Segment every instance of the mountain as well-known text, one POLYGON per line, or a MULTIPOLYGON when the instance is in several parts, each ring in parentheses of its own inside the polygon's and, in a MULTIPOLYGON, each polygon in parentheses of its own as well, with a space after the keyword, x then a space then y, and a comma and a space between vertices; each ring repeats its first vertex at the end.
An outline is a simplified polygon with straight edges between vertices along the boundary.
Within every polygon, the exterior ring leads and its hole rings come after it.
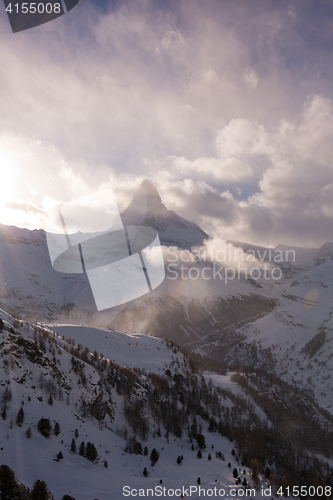
MULTIPOLYGON (((189 251, 192 245, 201 246, 208 235, 164 206, 155 188, 145 181, 136 192, 129 206, 121 215, 124 225, 151 225, 158 231, 164 248, 166 280, 152 292, 119 307, 97 312, 86 274, 57 273, 51 266, 44 230, 33 231, 0 225, 0 319, 0 394, 2 418, 0 428, 3 462, 12 468, 20 481, 31 488, 37 470, 58 500, 66 493, 79 500, 123 499, 122 488, 125 484, 141 487, 196 485, 198 476, 208 489, 219 485, 229 493, 232 486, 274 484, 276 488, 295 485, 332 484, 333 472, 328 464, 319 460, 333 456, 333 394, 330 382, 333 359, 332 289, 333 285, 333 263, 326 259, 323 264, 312 259, 317 254, 327 256, 328 247, 319 250, 280 246, 273 249, 231 241, 231 251, 237 251, 238 261, 206 259, 189 251), (93 461, 70 450, 74 438, 77 448, 82 441, 95 444, 98 457, 93 461), (60 424, 61 432, 46 439, 37 428, 41 417, 60 424), (202 433, 208 447, 201 450, 204 461, 197 457, 202 433), (154 447, 160 455, 154 467, 148 458, 154 447), (149 454, 139 453, 137 441, 148 448, 149 454), (275 273, 267 278, 262 272, 264 266, 275 273), (17 418, 21 409, 24 413, 24 422, 17 418), (252 265, 261 276, 252 275, 252 265), (9 387, 14 398, 8 400, 9 387), (244 270, 237 276, 238 265, 244 270), (145 466, 149 477, 142 475, 145 466), (296 258, 289 261, 287 253, 296 258), (60 451, 64 458, 56 459, 60 451)), ((268 497, 258 491, 252 497, 268 497)))
POLYGON ((314 260, 317 266, 318 265, 325 263, 332 262, 333 260, 333 242, 327 242, 320 248, 314 257, 314 260))
MULTIPOLYGON (((18 480, 30 488, 36 480, 44 481, 57 500, 62 500, 66 494, 77 500, 121 500, 130 487, 133 496, 152 496, 151 489, 159 492, 166 488, 170 496, 181 496, 174 490, 191 487, 191 498, 200 498, 205 490, 208 497, 215 487, 226 498, 243 498, 246 488, 251 497, 262 498, 273 497, 272 491, 283 493, 281 486, 320 484, 329 485, 331 471, 326 459, 319 460, 311 451, 330 457, 333 440, 333 424, 309 396, 271 376, 240 373, 236 375, 199 372, 195 362, 187 357, 173 344, 146 335, 69 325, 47 326, 22 320, 0 309, 0 392, 2 405, 0 423, 1 461, 13 470, 18 480), (300 451, 297 446, 297 440, 305 443, 300 451)), ((32 497, 19 496, 24 500, 32 497)), ((0 494, 3 486, 0 480, 0 494)))
POLYGON ((168 246, 175 246, 180 248, 189 249, 193 246, 203 245, 204 240, 211 238, 200 227, 193 223, 188 221, 165 207, 157 190, 150 181, 144 180, 138 189, 134 194, 130 204, 121 214, 121 218, 124 225, 128 226, 132 225, 137 226, 141 225, 155 228, 158 232, 161 244, 168 246))
POLYGON ((323 377, 328 377, 331 365, 329 355, 331 333, 330 312, 331 291, 333 283, 332 264, 328 263, 315 266, 314 256, 317 250, 282 246, 271 249, 233 241, 233 249, 239 250, 240 266, 246 267, 246 257, 255 255, 258 272, 265 264, 275 266, 276 278, 253 279, 250 274, 251 268, 237 276, 237 263, 202 261, 187 251, 172 249, 175 244, 184 249, 195 243, 200 245, 207 236, 199 227, 183 219, 165 207, 156 189, 148 181, 144 181, 133 197, 129 206, 121 215, 124 224, 152 225, 159 232, 162 243, 166 245, 165 252, 166 280, 152 292, 128 303, 98 313, 86 274, 68 274, 55 272, 51 266, 44 231, 33 231, 0 225, 0 302, 4 308, 28 320, 52 323, 69 323, 133 333, 139 332, 171 341, 197 356, 206 356, 230 368, 246 367, 274 373, 288 383, 294 383, 313 392, 316 399, 329 411, 333 402, 333 395, 327 382, 315 374, 318 369, 316 359, 327 366, 323 371, 323 377), (317 356, 311 357, 312 343, 316 345, 316 338, 322 346, 317 356), (308 300, 307 296, 319 292, 319 301, 308 300), (290 263, 286 256, 288 251, 296 257, 290 263), (308 307, 308 302, 314 302, 313 307, 308 307), (286 351, 293 346, 292 354, 286 351), (289 341, 290 334, 294 341, 289 341))
MULTIPOLYGON (((147 296, 111 310, 97 312, 94 300, 86 274, 69 274, 56 272, 51 265, 44 230, 31 231, 10 226, 0 225, 0 264, 1 268, 0 293, 0 303, 18 315, 23 315, 27 318, 52 321, 68 321, 106 327, 111 325, 124 330, 149 332, 153 334, 156 327, 162 334, 179 343, 191 343, 203 336, 203 328, 210 336, 210 323, 213 322, 215 336, 224 327, 232 326, 235 317, 243 321, 268 312, 273 305, 272 296, 267 299, 261 295, 257 301, 258 289, 251 280, 232 280, 226 285, 221 279, 208 282, 201 277, 194 282, 190 279, 174 278, 175 270, 172 263, 178 259, 179 253, 172 253, 172 247, 189 248, 193 245, 201 245, 208 235, 193 223, 187 221, 165 207, 155 187, 148 181, 144 181, 133 197, 129 206, 121 215, 124 225, 152 225, 159 232, 161 243, 167 246, 166 255, 167 278, 162 285, 147 296), (247 297, 238 308, 237 303, 240 297, 247 297), (202 308, 200 304, 205 300, 210 303, 202 308), (182 328, 175 328, 176 323, 182 324, 182 328), (197 320, 200 316, 200 325, 197 320), (228 316, 224 317, 227 310, 228 316), (196 313, 198 306, 200 311, 196 313)), ((209 265, 213 273, 213 265, 209 263, 202 263, 201 268, 209 265)))
POLYGON ((333 306, 332 302, 333 286, 333 263, 327 263, 311 269, 301 275, 284 291, 274 309, 264 317, 254 321, 237 330, 238 335, 243 335, 246 340, 227 353, 231 360, 238 365, 249 361, 249 353, 254 345, 255 355, 252 354, 252 366, 256 366, 260 358, 269 360, 277 375, 287 381, 300 387, 306 387, 308 391, 312 393, 321 406, 332 412, 333 404, 333 387, 330 379, 333 368, 333 306))
MULTIPOLYGON (((230 488, 236 482, 231 471, 238 466, 231 441, 219 433, 208 431, 208 422, 197 415, 192 402, 186 403, 187 395, 181 384, 191 377, 191 387, 195 389, 200 386, 202 394, 211 392, 207 385, 208 377, 203 378, 190 371, 188 361, 177 348, 158 339, 138 334, 128 335, 120 332, 65 325, 51 330, 43 325, 20 321, 4 311, 0 311, 4 326, 0 334, 2 353, 0 364, 1 394, 3 406, 6 410, 0 421, 0 430, 2 462, 8 464, 21 482, 30 487, 36 478, 45 481, 57 500, 67 493, 79 500, 106 500, 123 498, 122 489, 126 484, 134 488, 154 488, 161 484, 168 488, 181 488, 187 483, 194 487, 201 476, 201 487, 230 488), (189 412, 187 418, 196 416, 207 447, 202 448, 203 460, 197 458, 198 446, 195 439, 189 440, 183 420, 185 403, 189 412), (93 444, 97 450, 97 458, 93 461, 78 452, 82 442, 93 444), (52 427, 49 437, 44 437, 38 428, 41 418, 50 420, 52 427), (159 455, 156 465, 151 466, 150 454, 155 448, 159 455), (177 456, 183 456, 181 467, 177 464, 177 456), (23 417, 18 421, 17 414, 23 408, 23 417), (145 467, 148 471, 148 479, 142 474, 145 467), (55 459, 60 452, 64 456, 59 460, 55 459), (87 342, 96 353, 85 347, 87 342), (103 351, 104 356, 98 355, 96 349, 103 351), (221 449, 224 455, 215 456, 221 449), (210 452, 212 457, 211 461, 206 460, 210 452), (182 392, 182 402, 177 402, 182 392), (57 422, 59 433, 54 429, 57 422), (144 446, 149 451, 144 454, 144 446)), ((215 412, 222 413, 222 402, 225 407, 236 408, 246 417, 254 418, 253 410, 241 407, 242 400, 237 396, 240 392, 228 377, 214 375, 214 387, 221 387, 215 397, 215 412), (230 390, 230 399, 223 390, 234 385, 235 395, 230 390)), ((243 467, 240 475, 252 488, 251 471, 243 467)), ((197 399, 199 412, 208 410, 211 405, 197 399)))
POLYGON ((9 310, 15 312, 19 317, 22 313, 25 317, 37 320, 55 316, 65 316, 75 300, 83 308, 91 308, 95 306, 86 275, 80 274, 65 274, 56 272, 52 267, 47 246, 45 232, 41 230, 29 230, 0 224, 0 264, 1 268, 0 287, 0 302, 9 310))

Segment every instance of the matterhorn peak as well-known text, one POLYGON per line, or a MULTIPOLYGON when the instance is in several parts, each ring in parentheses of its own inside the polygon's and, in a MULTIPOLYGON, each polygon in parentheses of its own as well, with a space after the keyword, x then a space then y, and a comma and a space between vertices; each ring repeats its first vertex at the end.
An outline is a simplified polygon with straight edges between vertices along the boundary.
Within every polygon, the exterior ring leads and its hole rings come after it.
POLYGON ((195 245, 203 244, 203 240, 210 237, 198 226, 177 215, 174 211, 167 209, 163 203, 159 194, 155 186, 148 180, 143 180, 141 184, 134 194, 128 208, 123 211, 121 215, 122 222, 125 226, 134 225, 136 226, 141 225, 155 228, 159 234, 161 243, 168 246, 177 246, 183 248, 190 248, 195 245))
POLYGON ((136 207, 136 210, 142 211, 142 210, 146 211, 150 211, 160 209, 162 204, 161 198, 156 188, 149 180, 145 179, 142 182, 139 188, 135 192, 132 198, 130 206, 136 207))

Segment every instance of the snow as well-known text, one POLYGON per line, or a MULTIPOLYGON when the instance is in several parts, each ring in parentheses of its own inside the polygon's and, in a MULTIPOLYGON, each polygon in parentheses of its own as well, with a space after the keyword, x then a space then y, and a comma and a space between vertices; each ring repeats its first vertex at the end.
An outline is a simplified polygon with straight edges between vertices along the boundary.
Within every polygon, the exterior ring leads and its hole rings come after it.
POLYGON ((136 367, 150 371, 158 371, 162 370, 164 375, 166 365, 170 364, 175 356, 172 350, 168 349, 166 343, 160 339, 141 334, 129 334, 120 332, 113 330, 106 330, 88 327, 79 327, 71 325, 53 325, 52 329, 62 337, 75 339, 75 344, 80 343, 83 347, 87 346, 92 353, 95 350, 109 360, 112 360, 122 365, 132 368, 136 367))
MULTIPOLYGON (((203 373, 207 381, 212 380, 213 385, 216 387, 220 387, 228 390, 235 395, 239 395, 247 399, 254 406, 256 414, 260 417, 262 421, 267 420, 269 425, 271 423, 267 419, 267 415, 264 412, 245 391, 241 386, 231 380, 232 375, 234 375, 234 372, 230 372, 226 375, 221 375, 214 373, 203 373)), ((226 402, 225 405, 231 407, 232 405, 230 400, 226 402)))
POLYGON ((332 303, 333 281, 333 265, 328 262, 308 271, 302 275, 285 291, 274 311, 239 330, 246 335, 248 344, 255 340, 262 349, 270 348, 279 361, 278 373, 282 378, 291 383, 295 382, 304 387, 309 387, 313 390, 319 405, 328 410, 332 408, 333 400, 333 389, 330 379, 333 369, 333 307, 332 303), (321 332, 325 332, 325 340, 312 357, 303 350, 309 342, 321 332))
MULTIPOLYGON (((72 370, 71 355, 63 349, 68 338, 98 354, 121 365, 163 375, 168 368, 173 373, 184 371, 184 356, 170 348, 161 339, 143 334, 147 321, 158 307, 163 308, 169 303, 181 306, 188 321, 191 302, 196 299, 208 312, 209 305, 217 300, 254 296, 275 299, 277 303, 273 311, 260 318, 253 317, 235 332, 245 335, 244 343, 257 343, 259 353, 269 348, 277 364, 275 373, 290 383, 311 389, 320 406, 332 412, 333 390, 331 379, 333 368, 333 265, 330 261, 332 244, 324 245, 319 253, 314 249, 295 249, 297 260, 279 282, 259 280, 260 288, 245 279, 225 280, 186 279, 166 280, 153 294, 103 314, 96 313, 93 297, 86 276, 57 273, 52 268, 43 231, 31 231, 0 225, 0 263, 1 267, 0 300, 3 308, 0 313, 6 328, 12 328, 15 319, 10 310, 21 320, 30 320, 14 328, 22 339, 33 339, 36 327, 45 331, 58 340, 57 355, 63 388, 63 399, 55 398, 52 407, 47 402, 48 396, 39 383, 42 373, 44 382, 54 380, 48 341, 45 355, 51 362, 40 367, 25 357, 15 357, 15 350, 5 355, 4 350, 14 347, 7 332, 0 333, 4 342, 0 360, 0 396, 7 384, 12 390, 13 400, 9 404, 7 420, 0 420, 0 456, 2 461, 13 469, 18 479, 30 487, 36 479, 44 479, 57 500, 67 493, 79 500, 104 500, 124 498, 122 489, 125 484, 135 489, 159 486, 167 488, 195 487, 200 476, 202 488, 222 487, 226 490, 225 498, 231 500, 230 489, 234 485, 233 468, 239 466, 231 452, 233 443, 216 433, 207 433, 207 422, 202 422, 207 444, 202 459, 198 459, 186 437, 181 439, 150 436, 144 444, 159 451, 160 459, 153 468, 148 457, 131 455, 124 452, 125 442, 118 431, 126 422, 123 411, 124 398, 112 390, 114 419, 107 417, 103 424, 92 418, 80 417, 80 401, 84 398, 92 402, 99 387, 100 374, 90 365, 85 363, 86 387, 78 384, 78 377, 72 370), (69 451, 76 428, 79 432, 77 448, 82 440, 96 445, 100 459, 95 464, 69 451), (112 320, 128 309, 138 310, 130 329, 123 332, 108 328, 112 320), (36 430, 40 417, 49 417, 53 423, 60 422, 61 434, 46 439, 36 430), (22 404, 26 416, 21 428, 15 422, 17 413, 22 404), (225 454, 225 462, 215 457, 215 450, 225 454), (60 450, 65 457, 58 462, 53 461, 60 450), (322 257, 323 264, 315 266, 315 255, 322 257), (29 440, 24 433, 31 425, 32 435, 29 440), (180 466, 175 461, 179 455, 185 456, 180 466), (144 466, 149 470, 149 477, 143 478, 144 466), (108 469, 103 464, 105 458, 108 462, 108 469), (206 459, 210 451, 213 460, 206 459), (321 340, 316 343, 318 333, 321 340)), ((122 215, 125 223, 156 225, 163 244, 187 248, 200 243, 207 235, 196 225, 180 217, 165 207, 153 187, 145 185, 148 194, 141 191, 137 198, 142 208, 131 206, 122 215)), ((259 417, 264 420, 267 416, 231 378, 231 372, 225 376, 207 372, 204 377, 215 385, 250 399, 259 417)), ((188 335, 185 325, 180 322, 178 331, 188 335)), ((231 407, 233 402, 227 398, 224 405, 231 407)), ((258 491, 255 498, 267 498, 258 491)), ((208 263, 195 264, 200 270, 208 263)), ((250 473, 247 469, 246 478, 251 484, 250 473)))
MULTIPOLYGON (((9 380, 13 398, 8 404, 7 419, 0 421, 1 461, 13 469, 19 481, 30 487, 36 479, 44 480, 57 500, 61 500, 63 494, 70 494, 78 500, 104 500, 124 498, 123 486, 128 486, 135 490, 160 487, 172 490, 192 487, 192 498, 200 498, 194 492, 197 486, 197 477, 201 478, 201 489, 225 489, 226 498, 231 498, 227 493, 236 485, 231 471, 239 467, 232 453, 233 443, 216 433, 207 432, 208 424, 202 421, 203 431, 206 436, 206 449, 202 450, 202 459, 197 458, 197 446, 193 452, 187 436, 181 439, 170 436, 168 440, 163 436, 154 438, 151 434, 144 444, 150 451, 155 447, 161 456, 153 468, 148 457, 128 454, 124 451, 125 440, 116 433, 125 421, 122 411, 123 397, 112 391, 115 414, 114 421, 106 418, 102 425, 93 418, 81 417, 78 404, 82 395, 90 398, 100 378, 92 366, 85 364, 85 371, 88 382, 85 389, 77 384, 77 377, 71 369, 71 355, 60 347, 59 368, 65 381, 71 388, 68 398, 64 388, 63 399, 55 398, 51 407, 47 402, 45 386, 47 380, 52 380, 50 367, 37 365, 23 356, 17 357, 13 349, 9 364, 0 363, 0 383, 3 391, 9 380), (76 429, 80 432, 76 442, 77 450, 81 441, 95 443, 100 459, 94 463, 69 450, 76 429), (43 417, 49 418, 52 424, 59 423, 61 430, 60 434, 44 438, 37 430, 38 420, 43 417), (17 413, 21 406, 26 414, 21 428, 15 422, 17 413), (221 451, 225 457, 225 462, 215 456, 215 451, 221 451), (64 458, 58 462, 53 460, 61 450, 64 458), (25 434, 28 427, 32 429, 31 439, 27 438, 25 434), (26 378, 22 384, 14 381, 25 374, 26 378), (44 388, 40 388, 40 373, 44 374, 43 380, 44 388), (179 455, 183 455, 183 461, 179 466, 176 461, 179 455), (143 477, 144 466, 148 469, 149 477, 143 477), (104 468, 104 460, 108 460, 108 467, 104 468), (207 459, 210 452, 212 459, 207 459)), ((54 325, 49 331, 52 340, 54 331, 61 336, 56 338, 63 346, 62 335, 75 340, 75 344, 88 344, 104 351, 104 355, 116 362, 158 372, 168 367, 179 372, 183 357, 179 352, 175 352, 159 339, 139 334, 129 334, 86 327, 54 325), (176 357, 180 363, 175 363, 176 357)), ((11 346, 14 338, 32 339, 36 325, 25 322, 15 323, 15 319, 4 311, 0 311, 0 316, 6 325, 21 333, 11 334, 3 330, 4 349, 11 346)), ((221 377, 211 373, 214 385, 233 387, 230 377, 221 377)), ((43 356, 52 359, 47 340, 47 351, 43 356)), ((250 471, 246 470, 245 477, 251 486, 250 471)))

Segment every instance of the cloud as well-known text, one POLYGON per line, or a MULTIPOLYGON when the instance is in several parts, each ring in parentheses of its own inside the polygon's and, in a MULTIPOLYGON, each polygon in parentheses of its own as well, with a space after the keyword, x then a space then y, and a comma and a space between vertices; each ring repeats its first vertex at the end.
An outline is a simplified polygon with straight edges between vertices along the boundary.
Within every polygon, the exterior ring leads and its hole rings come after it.
POLYGON ((42 208, 37 206, 32 203, 27 202, 23 202, 19 200, 12 199, 11 201, 7 201, 5 204, 5 208, 9 209, 10 210, 21 211, 25 213, 30 213, 40 215, 40 214, 44 214, 46 212, 42 208))
MULTIPOLYGON (((44 33, 36 27, 36 36, 3 37, 0 59, 0 115, 0 155, 3 184, 3 203, 14 199, 48 211, 47 205, 109 187, 114 189, 120 210, 125 208, 135 187, 145 178, 151 178, 158 186, 165 204, 203 227, 209 233, 261 243, 279 242, 309 244, 326 241, 332 232, 332 147, 333 121, 332 88, 332 32, 326 6, 314 13, 306 2, 291 9, 289 1, 272 4, 259 0, 256 4, 233 2, 222 4, 219 0, 176 2, 162 8, 156 2, 128 0, 101 11, 88 2, 72 16, 63 16, 52 23, 53 33, 44 33), (314 35, 312 27, 322 27, 314 35)), ((34 227, 41 222, 36 210, 19 221, 19 210, 2 213, 2 222, 22 224, 34 227)))
POLYGON ((237 204, 229 191, 220 193, 215 189, 203 182, 196 182, 191 179, 187 179, 177 182, 161 181, 161 179, 156 178, 155 182, 159 189, 162 200, 169 200, 166 202, 167 208, 175 210, 184 217, 201 224, 205 218, 217 218, 227 224, 232 224, 235 220, 237 204))
POLYGON ((210 234, 262 244, 290 243, 319 246, 330 238, 333 228, 332 173, 333 115, 332 100, 313 94, 307 98, 301 113, 290 121, 282 120, 269 127, 243 119, 231 120, 217 135, 216 142, 220 159, 198 159, 191 162, 185 158, 172 158, 171 165, 173 169, 165 179, 156 181, 164 184, 164 198, 171 200, 173 207, 191 220, 196 221, 210 234), (206 177, 220 178, 226 181, 241 181, 243 165, 249 165, 252 177, 257 181, 257 192, 244 201, 239 201, 227 190, 221 192, 207 183, 192 180, 180 181, 179 176, 191 172, 204 172, 206 177), (228 164, 234 167, 231 176, 223 167, 228 164))
MULTIPOLYGON (((221 14, 219 2, 210 2, 210 9, 204 8, 199 2, 183 3, 171 10, 160 10, 150 1, 139 2, 119 2, 117 8, 102 14, 87 5, 74 16, 53 22, 56 34, 40 34, 33 37, 24 34, 6 39, 0 57, 0 68, 2 99, 0 105, 1 114, 6 117, 7 128, 55 145, 64 155, 79 158, 98 165, 108 162, 114 168, 132 170, 140 158, 167 155, 210 157, 208 141, 221 126, 221 120, 227 123, 238 108, 252 116, 258 106, 272 105, 271 93, 263 86, 259 96, 253 90, 251 101, 244 89, 243 74, 253 83, 256 72, 251 63, 250 50, 225 18, 221 26, 221 14), (196 111, 198 119, 194 120, 191 109, 196 111)), ((276 109, 280 103, 278 85, 274 89, 276 109)), ((227 17, 233 14, 225 11, 227 17)))
POLYGON ((169 50, 176 50, 178 49, 184 44, 184 40, 179 30, 173 30, 170 26, 169 28, 162 38, 161 43, 164 49, 169 50))
POLYGON ((86 174, 86 163, 71 161, 65 158, 54 144, 44 142, 33 136, 26 136, 22 134, 16 134, 12 131, 5 131, 0 134, 0 169, 2 181, 2 195, 0 201, 2 207, 1 216, 1 223, 23 225, 31 229, 43 227, 44 221, 42 214, 46 214, 51 205, 50 200, 53 200, 53 205, 57 206, 59 201, 65 201, 81 196, 99 188, 103 181, 107 180, 111 171, 100 168, 95 179, 86 174), (108 175, 101 175, 104 171, 108 175))
POLYGON ((254 70, 250 68, 246 68, 245 72, 244 70, 243 78, 245 83, 247 87, 250 91, 254 91, 256 88, 258 84, 259 80, 257 74, 254 70))
POLYGON ((255 155, 266 154, 270 152, 271 148, 269 144, 269 136, 264 126, 245 119, 234 119, 218 133, 216 142, 219 153, 224 158, 232 157, 237 158, 255 155))
POLYGON ((222 159, 223 158, 207 158, 205 157, 196 159, 192 162, 184 157, 169 157, 168 159, 171 163, 171 168, 180 173, 187 175, 192 171, 203 175, 207 178, 211 177, 213 179, 229 181, 236 181, 252 176, 252 169, 248 164, 239 159, 234 157, 222 159))
POLYGON ((318 241, 323 242, 329 239, 329 235, 333 229, 332 219, 330 215, 332 211, 332 179, 333 169, 332 164, 333 114, 332 101, 316 95, 308 98, 300 118, 292 123, 285 122, 272 134, 274 145, 268 156, 271 164, 263 173, 262 179, 259 183, 260 191, 248 201, 250 203, 269 210, 271 214, 268 229, 271 233, 275 230, 277 237, 314 245, 318 241))
POLYGON ((167 158, 169 168, 177 175, 187 175, 190 173, 199 173, 208 179, 230 182, 242 181, 253 176, 253 169, 258 170, 256 163, 250 160, 260 156, 272 154, 273 148, 272 139, 269 135, 264 126, 245 119, 233 119, 224 128, 217 133, 215 144, 217 153, 217 157, 200 157, 192 161, 184 157, 171 156, 167 158), (249 164, 252 163, 253 167, 249 164))
POLYGON ((247 253, 241 248, 222 238, 216 237, 209 240, 205 241, 204 245, 192 249, 192 251, 200 261, 214 262, 218 264, 223 264, 223 266, 238 270, 240 267, 249 270, 253 268, 260 269, 266 267, 271 268, 272 264, 268 262, 268 251, 264 255, 264 250, 260 251, 252 250, 251 252, 247 253), (266 261, 264 261, 264 256, 266 256, 266 261))

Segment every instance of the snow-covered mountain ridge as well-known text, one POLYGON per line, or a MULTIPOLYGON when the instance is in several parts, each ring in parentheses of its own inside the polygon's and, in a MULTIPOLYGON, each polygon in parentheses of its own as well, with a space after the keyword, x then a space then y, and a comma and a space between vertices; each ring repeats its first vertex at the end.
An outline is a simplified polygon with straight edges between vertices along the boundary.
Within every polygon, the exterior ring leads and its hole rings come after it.
MULTIPOLYGON (((232 368, 243 366, 275 372, 287 382, 294 383, 313 391, 321 405, 330 411, 333 401, 333 395, 329 382, 331 366, 331 331, 330 308, 333 278, 331 263, 316 265, 316 255, 327 254, 327 244, 320 250, 291 247, 296 256, 295 262, 276 263, 282 269, 282 278, 278 280, 252 279, 243 277, 228 280, 218 278, 206 280, 202 275, 205 268, 213 276, 215 263, 192 261, 184 264, 188 271, 194 268, 201 276, 193 281, 186 275, 175 279, 168 269, 165 281, 153 292, 129 303, 98 313, 86 275, 57 273, 52 268, 43 231, 32 231, 1 225, 0 230, 0 302, 4 308, 30 320, 57 323, 69 323, 132 332, 139 332, 171 340, 189 351, 204 354, 232 368), (312 356, 313 346, 320 345, 317 356, 312 356)), ((164 206, 156 189, 146 180, 135 194, 130 205, 121 215, 124 224, 151 225, 157 229, 163 245, 177 245, 183 248, 202 243, 207 236, 199 227, 181 218, 164 206)), ((239 242, 232 242, 246 253, 253 251, 264 261, 273 250, 239 242)), ((285 253, 287 247, 279 245, 278 249, 285 253)))
POLYGON ((246 337, 248 345, 255 342, 258 348, 258 357, 261 350, 263 354, 268 351, 276 361, 275 372, 288 381, 313 390, 320 405, 332 411, 333 399, 333 391, 330 379, 333 371, 333 306, 332 302, 333 284, 333 265, 331 263, 321 265, 308 271, 295 280, 281 297, 274 311, 239 330, 246 337))
POLYGON ((161 244, 168 246, 174 246, 180 248, 189 249, 193 246, 201 245, 203 241, 210 238, 200 227, 193 223, 188 221, 165 207, 157 190, 148 180, 145 180, 134 194, 130 204, 121 214, 121 219, 124 225, 140 225, 152 227, 158 231, 161 244))
MULTIPOLYGON (((13 469, 18 479, 30 488, 37 478, 45 481, 57 500, 67 493, 77 500, 123 499, 123 488, 126 484, 135 489, 155 488, 161 484, 168 489, 196 486, 199 476, 202 489, 223 488, 227 493, 248 487, 257 498, 264 498, 259 487, 273 485, 272 495, 281 484, 301 478, 293 464, 296 459, 295 451, 283 441, 279 427, 287 422, 270 422, 261 407, 264 400, 264 386, 256 392, 256 378, 242 374, 246 384, 233 382, 232 377, 214 374, 201 376, 190 368, 191 364, 177 348, 157 338, 83 327, 59 326, 50 327, 21 321, 0 310, 2 321, 0 371, 1 410, 0 431, 2 462, 13 469), (262 432, 270 436, 270 445, 265 444, 265 460, 254 460, 259 452, 262 432), (49 437, 44 437, 38 429, 41 419, 49 419, 52 429, 49 437), (97 458, 92 460, 82 448, 86 449, 88 441, 96 448, 97 458), (83 346, 86 341, 105 352, 99 354, 83 346), (159 458, 153 467, 149 458, 154 448, 159 458), (244 432, 251 436, 251 451, 243 437, 244 432), (289 469, 290 477, 286 477, 278 461, 289 469), (123 359, 135 369, 122 365, 123 359), (24 417, 18 419, 20 410, 24 417), (145 468, 149 477, 143 474, 145 468)), ((290 402, 285 411, 281 405, 281 416, 301 410, 301 414, 308 413, 310 424, 300 421, 300 432, 307 432, 312 420, 319 422, 316 437, 320 451, 330 454, 333 426, 304 395, 292 396, 292 388, 280 385, 278 379, 272 379, 275 394, 289 394, 290 402), (327 450, 319 447, 325 442, 327 450), (326 434, 318 440, 321 432, 326 434)), ((298 457, 298 464, 306 469, 313 461, 304 451, 298 457)), ((329 466, 316 460, 325 483, 331 473, 329 466)), ((241 498, 245 493, 234 493, 232 497, 241 498)))

